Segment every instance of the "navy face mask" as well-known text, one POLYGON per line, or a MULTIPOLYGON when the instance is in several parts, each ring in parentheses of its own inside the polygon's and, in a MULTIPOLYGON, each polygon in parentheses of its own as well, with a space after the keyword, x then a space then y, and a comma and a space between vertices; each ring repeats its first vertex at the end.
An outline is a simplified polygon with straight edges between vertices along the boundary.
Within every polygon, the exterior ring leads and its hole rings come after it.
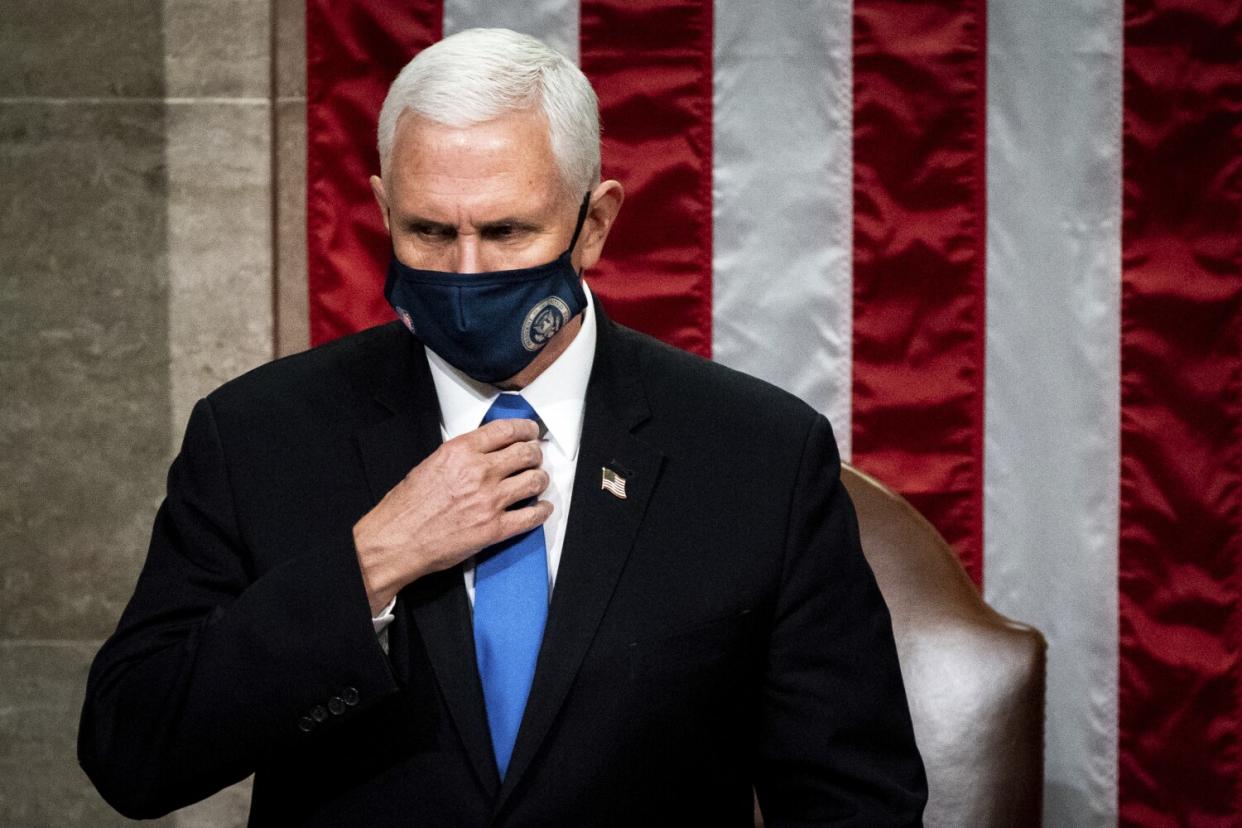
POLYGON ((587 306, 580 275, 572 266, 571 255, 584 223, 589 204, 589 191, 582 203, 569 247, 555 260, 539 266, 474 274, 467 274, 411 268, 399 261, 394 251, 390 260, 384 294, 405 325, 423 344, 458 369, 482 383, 495 383, 512 377, 526 367, 558 331, 587 306))

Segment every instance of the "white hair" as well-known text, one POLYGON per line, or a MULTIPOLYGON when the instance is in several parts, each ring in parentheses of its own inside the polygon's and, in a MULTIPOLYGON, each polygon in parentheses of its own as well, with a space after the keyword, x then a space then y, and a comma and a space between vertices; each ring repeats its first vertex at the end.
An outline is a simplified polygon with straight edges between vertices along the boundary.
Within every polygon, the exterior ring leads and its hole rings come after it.
POLYGON ((461 31, 423 50, 401 70, 388 91, 378 120, 378 145, 382 175, 386 175, 400 117, 406 110, 446 126, 464 127, 492 120, 511 112, 539 108, 546 117, 551 148, 564 185, 573 193, 584 193, 598 183, 600 175, 600 129, 597 97, 585 75, 569 59, 531 36, 500 28, 478 28, 461 31))

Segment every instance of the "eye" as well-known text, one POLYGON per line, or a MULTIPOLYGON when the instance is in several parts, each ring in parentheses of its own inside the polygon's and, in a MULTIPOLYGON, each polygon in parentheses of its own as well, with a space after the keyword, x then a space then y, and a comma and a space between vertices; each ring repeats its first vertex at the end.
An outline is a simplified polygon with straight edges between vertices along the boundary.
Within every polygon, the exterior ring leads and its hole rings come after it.
POLYGON ((496 241, 502 241, 509 240, 517 236, 519 232, 519 228, 515 225, 509 224, 502 224, 488 227, 483 231, 484 238, 496 241))
POLYGON ((441 242, 452 241, 456 236, 455 229, 446 225, 423 222, 417 222, 410 225, 410 232, 424 240, 434 242, 441 242))

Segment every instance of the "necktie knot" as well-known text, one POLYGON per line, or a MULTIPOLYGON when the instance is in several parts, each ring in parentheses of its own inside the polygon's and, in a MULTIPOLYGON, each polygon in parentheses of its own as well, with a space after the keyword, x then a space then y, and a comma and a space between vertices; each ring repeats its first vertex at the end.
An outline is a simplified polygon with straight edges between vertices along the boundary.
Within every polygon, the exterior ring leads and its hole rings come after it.
POLYGON ((538 415, 527 401, 518 393, 502 393, 491 405, 483 417, 483 424, 502 419, 528 419, 539 422, 538 415))

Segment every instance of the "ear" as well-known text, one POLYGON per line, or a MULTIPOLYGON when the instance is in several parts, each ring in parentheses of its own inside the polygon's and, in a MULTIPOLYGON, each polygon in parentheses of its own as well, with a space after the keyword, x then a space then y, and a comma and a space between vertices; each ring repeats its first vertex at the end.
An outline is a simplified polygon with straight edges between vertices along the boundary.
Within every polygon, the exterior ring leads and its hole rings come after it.
POLYGON ((391 228, 389 225, 390 213, 387 195, 382 179, 378 176, 372 175, 369 180, 373 195, 379 207, 384 225, 387 232, 391 235, 391 228))
POLYGON ((593 267, 600 259, 605 242, 624 200, 624 190, 621 184, 615 180, 602 181, 591 193, 590 203, 575 258, 577 269, 584 270, 593 267))

